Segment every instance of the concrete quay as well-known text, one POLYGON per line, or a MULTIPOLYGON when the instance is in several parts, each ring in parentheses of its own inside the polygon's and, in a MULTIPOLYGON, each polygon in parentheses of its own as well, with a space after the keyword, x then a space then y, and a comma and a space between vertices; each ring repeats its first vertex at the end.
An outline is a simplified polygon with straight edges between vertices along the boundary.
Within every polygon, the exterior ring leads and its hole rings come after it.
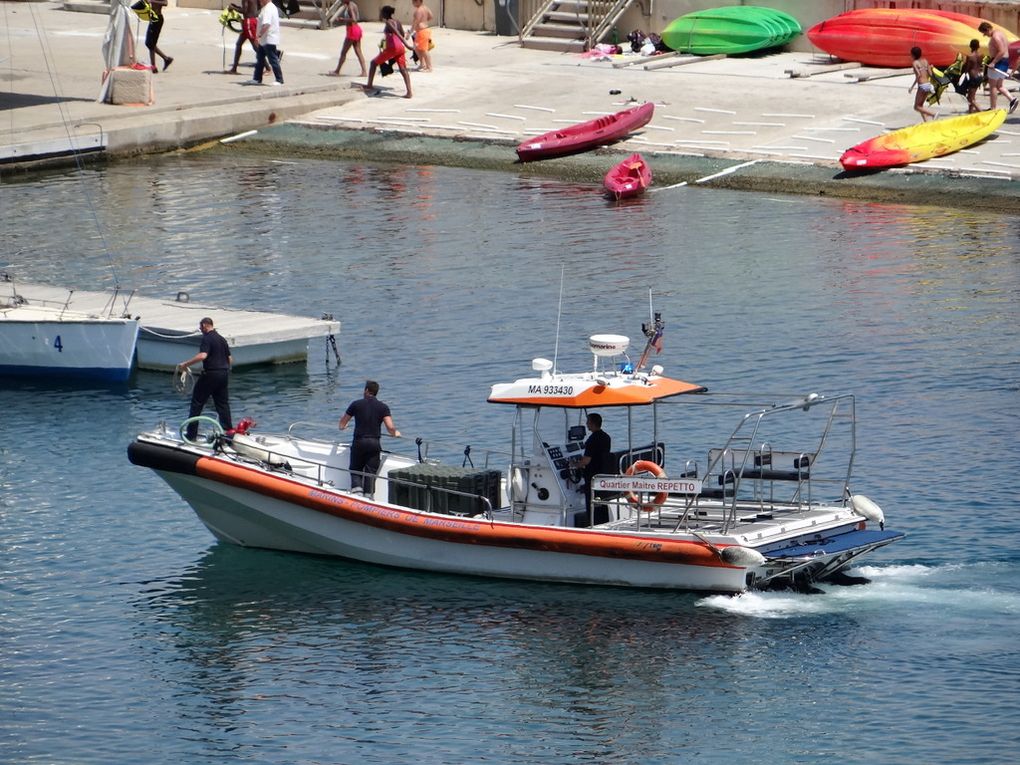
MULTIPOLYGON (((635 56, 603 60, 520 48, 514 38, 445 29, 435 29, 434 72, 411 74, 414 98, 404 100, 400 74, 375 80, 382 94, 365 96, 355 57, 349 56, 340 79, 325 75, 335 66, 344 31, 284 25, 284 88, 246 86, 254 56, 248 48, 242 55, 242 76, 226 75, 237 35, 221 27, 213 10, 170 8, 159 47, 175 58, 171 68, 153 75, 155 104, 143 108, 96 103, 103 66, 100 48, 108 19, 102 14, 67 12, 55 3, 5 3, 8 32, 0 58, 8 57, 0 139, 0 157, 31 156, 31 149, 68 141, 68 136, 102 136, 108 158, 213 145, 222 137, 257 131, 220 149, 495 168, 597 181, 620 154, 639 150, 652 162, 656 187, 677 183, 997 209, 1016 214, 1020 187, 1020 112, 1013 114, 991 140, 952 155, 894 171, 847 177, 836 162, 844 149, 882 131, 915 123, 909 74, 835 64, 821 53, 791 52, 697 61, 676 57, 645 61, 635 56), (611 148, 559 160, 517 166, 513 146, 531 135, 648 100, 656 102, 656 115, 646 129, 611 148)), ((948 89, 939 108, 940 116, 962 114, 966 101, 948 89)), ((365 23, 364 53, 370 57, 381 37, 381 23, 365 23)), ((30 163, 0 164, 4 176, 30 163)))

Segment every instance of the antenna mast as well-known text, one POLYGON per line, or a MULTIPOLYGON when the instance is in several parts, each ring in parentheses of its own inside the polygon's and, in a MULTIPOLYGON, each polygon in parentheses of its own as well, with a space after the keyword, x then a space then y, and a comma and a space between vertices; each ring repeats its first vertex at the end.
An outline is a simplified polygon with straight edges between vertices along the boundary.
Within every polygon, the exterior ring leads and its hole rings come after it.
POLYGON ((554 349, 553 370, 553 374, 557 374, 558 349, 560 330, 560 325, 562 310, 562 303, 565 266, 561 264, 561 274, 559 300, 557 315, 556 334, 554 349))

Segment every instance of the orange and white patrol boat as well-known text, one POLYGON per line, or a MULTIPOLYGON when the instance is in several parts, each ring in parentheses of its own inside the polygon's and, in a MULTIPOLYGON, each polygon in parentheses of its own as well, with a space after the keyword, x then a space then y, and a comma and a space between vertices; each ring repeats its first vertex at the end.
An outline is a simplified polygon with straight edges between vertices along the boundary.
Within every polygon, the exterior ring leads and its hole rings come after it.
POLYGON ((350 491, 349 443, 298 435, 296 425, 283 434, 223 433, 217 429, 193 444, 165 425, 137 437, 127 449, 130 461, 153 470, 187 501, 217 539, 238 545, 335 556, 395 567, 502 578, 733 593, 778 585, 809 589, 821 581, 851 581, 844 571, 862 555, 904 536, 885 528, 881 508, 849 488, 856 444, 855 399, 851 394, 766 397, 752 406, 747 395, 711 394, 702 386, 665 376, 661 367, 645 364, 662 335, 659 315, 642 328, 647 340, 637 364, 628 357, 629 338, 618 335, 593 335, 588 342, 594 359, 591 371, 560 373, 549 359, 534 359, 530 376, 492 387, 487 401, 514 407, 510 449, 497 457, 488 452, 482 469, 443 464, 430 457, 429 444, 418 438, 416 455, 384 450, 373 496, 350 491), (612 455, 613 472, 592 478, 592 509, 587 511, 582 479, 572 464, 584 453, 586 413, 596 409, 611 420, 619 447, 612 455), (697 455, 677 453, 662 440, 680 423, 687 434, 709 433, 695 424, 695 412, 713 413, 728 406, 740 406, 737 426, 697 455))

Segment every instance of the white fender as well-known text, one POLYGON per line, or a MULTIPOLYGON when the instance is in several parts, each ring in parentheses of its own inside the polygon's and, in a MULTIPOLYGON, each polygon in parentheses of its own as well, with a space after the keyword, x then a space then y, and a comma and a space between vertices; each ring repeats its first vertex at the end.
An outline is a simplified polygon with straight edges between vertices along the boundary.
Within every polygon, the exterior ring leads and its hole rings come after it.
POLYGON ((863 495, 853 495, 849 498, 851 507, 856 513, 873 522, 884 524, 884 514, 881 508, 873 501, 863 495))
POLYGON ((232 438, 232 448, 241 455, 275 466, 283 466, 290 461, 284 456, 277 453, 272 453, 259 445, 265 443, 265 439, 239 434, 235 434, 232 438))
POLYGON ((513 467, 511 471, 511 501, 525 501, 527 496, 527 490, 526 477, 522 468, 518 467, 513 467))
POLYGON ((720 554, 723 561, 729 565, 747 567, 759 566, 765 563, 765 557, 759 552, 751 548, 740 546, 729 546, 721 549, 720 554))

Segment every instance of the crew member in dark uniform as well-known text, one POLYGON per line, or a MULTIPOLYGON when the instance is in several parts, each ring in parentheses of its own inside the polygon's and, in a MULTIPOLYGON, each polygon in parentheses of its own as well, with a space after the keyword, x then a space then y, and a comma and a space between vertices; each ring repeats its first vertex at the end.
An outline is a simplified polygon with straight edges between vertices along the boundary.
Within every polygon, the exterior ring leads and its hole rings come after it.
MULTIPOLYGON (((232 364, 232 357, 228 343, 214 328, 213 319, 206 317, 200 320, 200 329, 203 335, 199 352, 192 358, 178 366, 178 370, 185 369, 200 361, 203 363, 203 372, 196 382, 192 395, 189 417, 196 417, 200 415, 209 398, 212 397, 219 421, 224 430, 231 430, 232 422, 228 394, 229 371, 232 364)), ((198 422, 193 422, 188 425, 186 436, 188 440, 195 440, 198 432, 198 422)))
POLYGON ((390 435, 397 438, 401 435, 394 425, 388 405, 378 399, 379 383, 369 379, 365 384, 363 398, 353 401, 339 420, 339 429, 343 431, 354 418, 355 426, 349 464, 351 487, 352 492, 363 493, 370 498, 374 493, 375 476, 380 467, 381 443, 381 426, 385 425, 390 435))
MULTIPOLYGON (((585 443, 584 454, 573 464, 581 469, 584 479, 583 489, 585 496, 586 511, 585 526, 590 522, 592 506, 592 482, 595 475, 615 474, 617 466, 612 464, 611 436, 602 429, 602 416, 596 413, 589 413, 586 422, 590 435, 585 443)), ((596 505, 595 524, 608 521, 608 508, 604 505, 596 505)))

